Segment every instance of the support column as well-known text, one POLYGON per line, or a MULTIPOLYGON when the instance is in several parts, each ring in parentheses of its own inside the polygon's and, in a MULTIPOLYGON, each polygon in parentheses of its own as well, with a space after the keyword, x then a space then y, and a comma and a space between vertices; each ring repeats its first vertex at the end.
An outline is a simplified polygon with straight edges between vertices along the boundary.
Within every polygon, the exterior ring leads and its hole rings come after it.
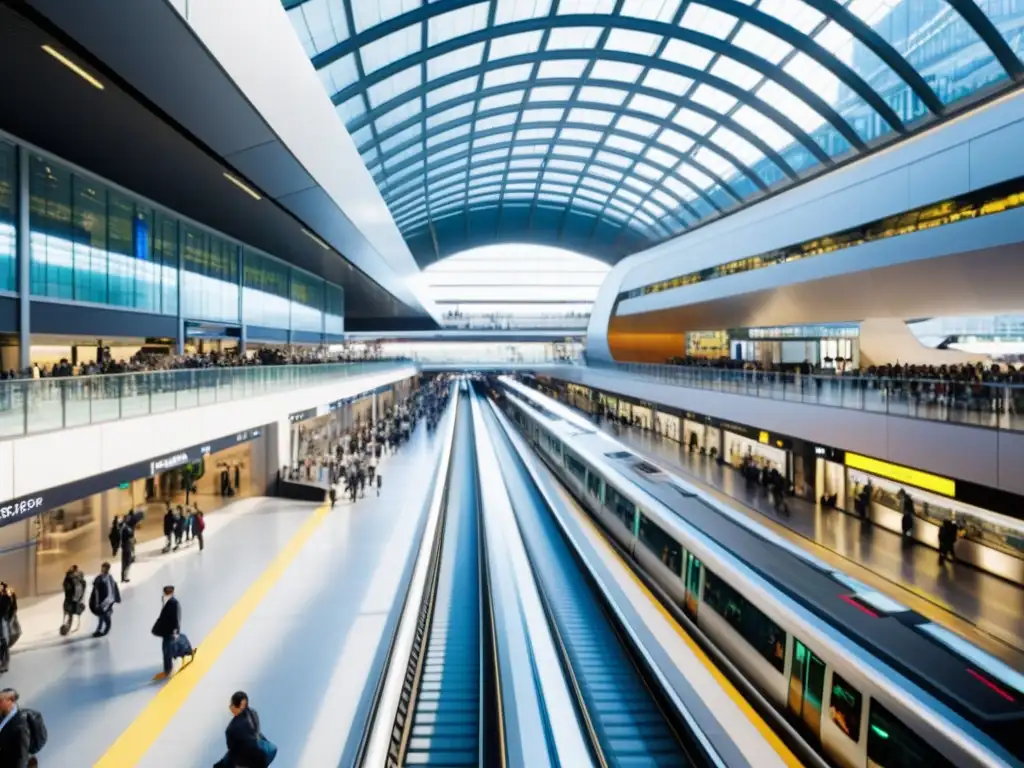
POLYGON ((183 261, 182 229, 180 222, 177 223, 177 266, 178 270, 177 311, 177 325, 176 354, 180 355, 184 354, 185 348, 185 328, 182 310, 182 297, 184 288, 183 281, 184 270, 183 261))
POLYGON ((238 311, 239 331, 238 354, 243 357, 246 352, 246 328, 243 311, 244 261, 244 249, 238 246, 237 251, 238 296, 238 311))
POLYGON ((18 145, 17 150, 18 159, 17 190, 17 257, 19 304, 19 370, 24 371, 31 367, 31 286, 30 235, 29 154, 24 146, 18 145))

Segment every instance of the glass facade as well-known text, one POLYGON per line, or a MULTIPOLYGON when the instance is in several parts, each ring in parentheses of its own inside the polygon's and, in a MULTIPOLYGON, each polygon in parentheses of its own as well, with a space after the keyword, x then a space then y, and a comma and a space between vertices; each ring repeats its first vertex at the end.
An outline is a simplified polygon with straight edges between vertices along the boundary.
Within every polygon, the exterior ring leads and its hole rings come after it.
MULTIPOLYGON (((186 319, 234 325, 243 323, 273 328, 340 335, 344 329, 344 289, 156 208, 142 200, 65 167, 45 156, 29 154, 30 292, 35 297, 132 309, 157 314, 178 315, 186 319)), ((17 220, 18 158, 15 145, 0 138, 0 291, 17 292, 17 220)))
POLYGON ((427 260, 500 238, 505 221, 534 234, 533 242, 561 244, 601 256, 623 256, 759 199, 765 191, 789 185, 961 109, 983 96, 1012 87, 1024 71, 1020 58, 1024 0, 977 0, 967 8, 938 0, 836 0, 825 5, 798 0, 772 0, 724 5, 674 0, 585 1, 506 0, 451 6, 414 0, 381 0, 368 11, 352 0, 283 0, 296 32, 413 251, 427 260))

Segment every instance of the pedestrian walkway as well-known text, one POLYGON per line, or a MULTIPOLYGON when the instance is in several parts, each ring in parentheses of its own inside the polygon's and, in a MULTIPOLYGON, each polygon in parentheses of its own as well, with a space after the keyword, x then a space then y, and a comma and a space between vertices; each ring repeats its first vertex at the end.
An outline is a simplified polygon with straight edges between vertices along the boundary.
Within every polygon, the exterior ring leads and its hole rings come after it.
POLYGON ((259 499, 208 517, 206 549, 201 553, 194 547, 167 555, 143 554, 114 612, 112 632, 104 639, 91 638, 94 619, 87 612, 82 630, 68 638, 53 637, 60 622, 60 606, 45 599, 21 613, 27 635, 13 652, 10 671, 1 682, 20 691, 23 705, 41 710, 46 718, 50 741, 40 757, 40 765, 162 768, 212 765, 224 755, 228 698, 237 689, 247 690, 268 734, 281 748, 277 765, 336 765, 354 749, 360 733, 350 731, 384 658, 382 641, 397 618, 398 598, 423 517, 435 465, 442 434, 418 429, 410 442, 382 462, 383 491, 352 503, 341 500, 335 508, 279 499, 259 499), (149 633, 161 606, 161 587, 173 583, 182 608, 184 632, 199 649, 194 661, 163 683, 151 682, 161 666, 160 641, 149 633))
POLYGON ((731 506, 772 527, 817 556, 966 637, 970 641, 1017 668, 1024 668, 1024 589, 964 564, 939 565, 936 551, 922 545, 904 542, 897 534, 867 524, 853 516, 794 497, 788 498, 789 516, 777 515, 760 486, 748 487, 738 472, 709 458, 685 452, 679 443, 645 430, 623 428, 613 431, 606 420, 601 426, 624 443, 662 465, 705 487, 731 506))

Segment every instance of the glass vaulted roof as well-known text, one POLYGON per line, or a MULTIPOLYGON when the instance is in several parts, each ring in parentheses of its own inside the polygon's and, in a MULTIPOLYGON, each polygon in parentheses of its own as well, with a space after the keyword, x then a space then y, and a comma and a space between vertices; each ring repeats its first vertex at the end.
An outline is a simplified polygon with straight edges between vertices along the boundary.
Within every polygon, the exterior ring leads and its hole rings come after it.
POLYGON ((562 246, 611 261, 743 206, 766 194, 904 135, 1024 79, 1021 59, 1024 0, 505 0, 284 0, 296 31, 414 254, 424 264, 468 247, 498 241, 530 241, 562 246))

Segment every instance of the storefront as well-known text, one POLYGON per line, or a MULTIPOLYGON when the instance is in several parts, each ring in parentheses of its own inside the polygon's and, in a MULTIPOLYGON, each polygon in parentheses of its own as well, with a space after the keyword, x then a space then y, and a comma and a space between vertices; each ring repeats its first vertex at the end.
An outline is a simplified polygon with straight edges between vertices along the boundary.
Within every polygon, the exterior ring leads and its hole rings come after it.
POLYGON ((136 544, 162 537, 162 520, 167 504, 211 513, 238 499, 268 493, 268 481, 273 475, 276 457, 268 455, 268 446, 275 445, 266 432, 277 430, 275 426, 238 433, 167 455, 7 502, 3 507, 19 510, 0 531, 0 566, 4 579, 25 597, 59 592, 65 572, 75 563, 88 573, 96 572, 101 562, 112 557, 108 536, 113 520, 133 511, 144 515, 136 530, 136 544))
POLYGON ((851 370, 859 367, 859 326, 855 324, 828 324, 804 326, 788 326, 734 329, 729 332, 732 359, 754 362, 767 366, 796 366, 806 361, 825 370, 851 370))
POLYGON ((735 468, 740 468, 748 457, 757 468, 776 469, 788 482, 793 483, 793 470, 790 453, 787 449, 785 438, 774 436, 769 432, 738 424, 721 422, 723 445, 722 449, 724 460, 735 468))
POLYGON ((658 411, 655 414, 655 433, 668 438, 681 443, 681 421, 679 417, 669 413, 658 411))
POLYGON ((592 392, 589 388, 568 382, 566 389, 567 400, 570 405, 579 409, 589 414, 593 414, 594 410, 594 404, 592 401, 592 392))

